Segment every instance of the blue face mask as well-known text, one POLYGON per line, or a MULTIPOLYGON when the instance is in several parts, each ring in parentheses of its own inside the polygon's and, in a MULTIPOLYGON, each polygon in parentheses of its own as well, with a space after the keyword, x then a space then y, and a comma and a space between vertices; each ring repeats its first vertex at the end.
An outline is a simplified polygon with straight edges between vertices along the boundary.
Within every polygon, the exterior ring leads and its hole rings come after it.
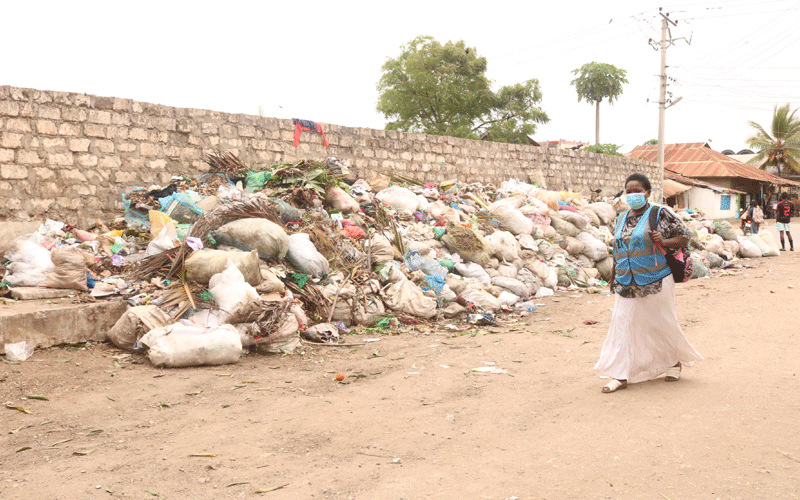
POLYGON ((630 193, 626 195, 626 202, 632 209, 637 210, 642 208, 646 205, 647 201, 644 193, 630 193))

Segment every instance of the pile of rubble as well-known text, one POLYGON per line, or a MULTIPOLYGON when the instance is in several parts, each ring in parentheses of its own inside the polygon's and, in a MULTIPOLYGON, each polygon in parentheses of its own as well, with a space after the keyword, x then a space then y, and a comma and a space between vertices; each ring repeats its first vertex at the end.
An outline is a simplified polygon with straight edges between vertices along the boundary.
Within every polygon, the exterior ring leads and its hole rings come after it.
MULTIPOLYGON (((260 353, 292 351, 301 341, 338 343, 340 334, 352 328, 386 329, 444 318, 458 318, 473 324, 493 324, 500 313, 526 314, 536 308, 535 300, 567 289, 599 294, 610 278, 613 262, 610 252, 617 214, 629 208, 621 199, 589 200, 579 193, 551 191, 511 179, 498 186, 460 183, 455 180, 423 185, 412 179, 380 174, 370 179, 355 179, 347 163, 334 158, 277 165, 262 171, 249 170, 235 155, 218 153, 206 157, 213 170, 197 179, 176 176, 170 185, 136 189, 122 196, 126 216, 82 230, 48 219, 35 234, 16 240, 5 262, 6 274, 0 290, 36 287, 76 290, 96 298, 124 298, 131 306, 108 334, 108 339, 123 350, 147 349, 150 360, 159 367, 235 363, 245 348, 260 353)), ((744 238, 725 221, 716 223, 691 210, 678 212, 691 228, 696 277, 708 276, 711 269, 735 266, 736 258, 774 255, 778 252, 768 233, 744 238)))

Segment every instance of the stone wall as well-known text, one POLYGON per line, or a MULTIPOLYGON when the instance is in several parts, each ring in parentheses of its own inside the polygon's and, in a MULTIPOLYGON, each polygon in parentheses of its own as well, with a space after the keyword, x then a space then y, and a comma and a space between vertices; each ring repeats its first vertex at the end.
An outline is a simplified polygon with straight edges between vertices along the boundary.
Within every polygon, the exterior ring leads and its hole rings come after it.
POLYGON ((435 182, 455 178, 463 182, 499 183, 510 178, 545 183, 550 189, 585 191, 601 189, 604 195, 620 190, 626 176, 637 170, 649 176, 656 190, 660 184, 657 165, 639 160, 577 151, 564 151, 523 145, 495 143, 421 134, 322 124, 330 146, 323 146, 321 135, 304 131, 297 147, 293 146, 294 126, 291 120, 165 106, 118 98, 0 86, 0 220, 13 221, 41 220, 47 217, 78 225, 96 218, 122 214, 121 194, 137 186, 166 185, 173 175, 197 176, 209 169, 202 157, 215 149, 236 153, 249 167, 260 168, 301 158, 320 159, 331 156, 349 160, 356 174, 369 178, 376 172, 392 171, 421 180, 435 182))

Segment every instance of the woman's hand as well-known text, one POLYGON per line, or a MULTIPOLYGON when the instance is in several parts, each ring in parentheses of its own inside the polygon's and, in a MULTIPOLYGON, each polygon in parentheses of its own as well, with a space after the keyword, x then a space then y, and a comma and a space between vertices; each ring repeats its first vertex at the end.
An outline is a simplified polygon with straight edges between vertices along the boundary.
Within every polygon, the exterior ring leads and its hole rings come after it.
POLYGON ((649 234, 654 243, 663 247, 664 247, 664 239, 662 234, 658 231, 649 231, 649 234))

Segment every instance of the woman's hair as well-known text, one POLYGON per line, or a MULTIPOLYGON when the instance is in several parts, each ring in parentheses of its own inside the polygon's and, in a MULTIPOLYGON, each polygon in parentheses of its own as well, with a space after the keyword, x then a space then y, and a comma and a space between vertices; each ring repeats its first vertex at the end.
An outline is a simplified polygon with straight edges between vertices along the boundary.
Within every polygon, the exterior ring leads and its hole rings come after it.
POLYGON ((625 187, 631 181, 637 181, 641 183, 646 190, 652 190, 651 184, 648 178, 644 175, 640 173, 633 173, 627 177, 625 183, 625 187))
POLYGON ((783 192, 781 195, 781 199, 784 200, 785 200, 789 199, 789 195, 788 192, 783 192))
POLYGON ((754 207, 758 205, 757 201, 755 200, 751 200, 750 205, 752 207, 754 207))

